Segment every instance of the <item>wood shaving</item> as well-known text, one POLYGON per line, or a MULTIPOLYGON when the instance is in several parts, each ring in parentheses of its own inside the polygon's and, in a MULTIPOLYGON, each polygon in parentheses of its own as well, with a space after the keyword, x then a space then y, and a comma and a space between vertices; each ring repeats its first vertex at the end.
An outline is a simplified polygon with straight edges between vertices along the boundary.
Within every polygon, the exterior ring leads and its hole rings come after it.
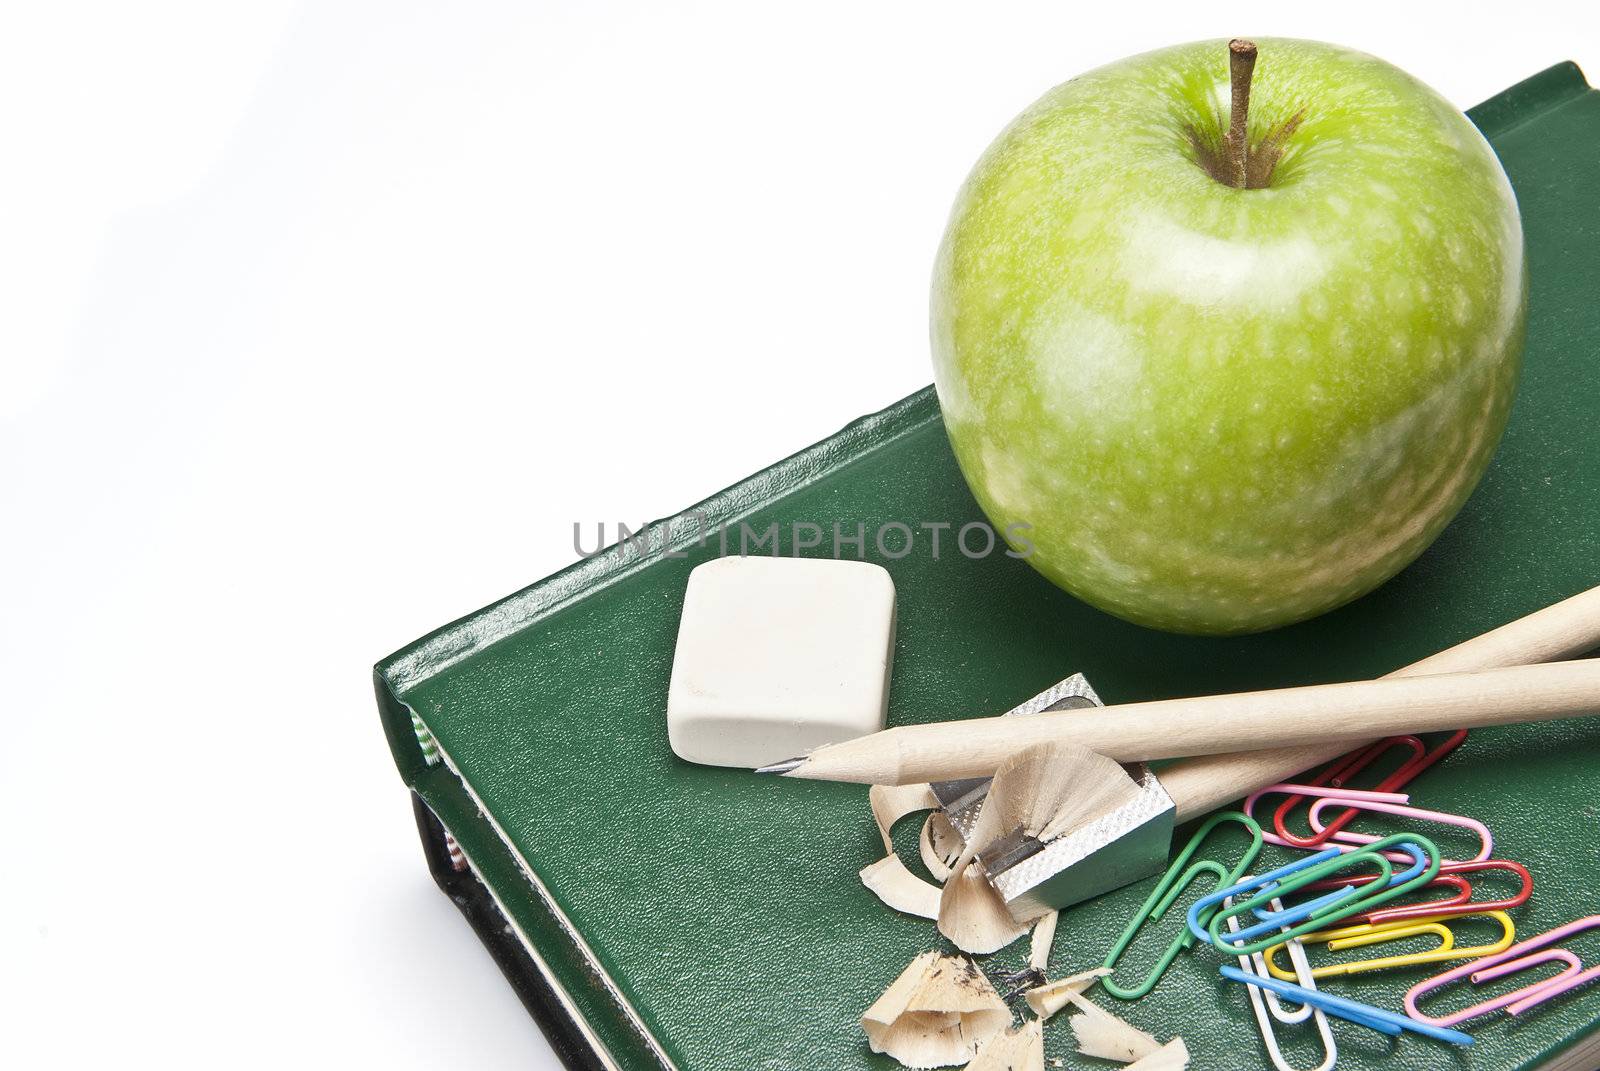
POLYGON ((1189 1066, 1190 1056, 1182 1037, 1175 1037, 1155 1052, 1125 1066, 1122 1071, 1182 1071, 1189 1066))
POLYGON ((911 872, 896 854, 891 829, 899 820, 916 811, 937 808, 938 802, 927 784, 901 786, 872 786, 869 791, 869 801, 886 855, 858 872, 863 884, 888 906, 897 911, 925 919, 937 919, 941 889, 911 872))
POLYGON ((937 809, 938 802, 928 784, 913 784, 902 786, 890 786, 874 785, 869 790, 869 801, 886 853, 892 854, 894 850, 891 829, 901 818, 920 810, 937 809))
POLYGON ((1072 997, 1082 993, 1097 983, 1099 979, 1112 973, 1109 968, 1098 967, 1065 978, 1045 983, 1025 993, 1024 997, 1028 1005, 1041 1020, 1048 1019, 1068 1004, 1072 997))
POLYGON ((933 810, 924 822, 919 840, 919 845, 922 861, 934 878, 941 882, 948 879, 965 846, 943 810, 933 810))
POLYGON ((1042 1021, 1031 1020, 1020 1025, 995 1034, 982 1045, 968 1067, 968 1071, 1043 1071, 1044 1063, 1042 1021))
POLYGON ((980 854, 995 840, 1018 832, 1045 842, 1135 800, 1141 790, 1120 764, 1080 745, 1059 742, 1034 745, 1010 757, 998 768, 968 842, 980 854))
POLYGON ((970 959, 927 951, 915 958, 866 1012, 860 1021, 873 1051, 886 1054, 909 1068, 934 1068, 966 1064, 984 1042, 1011 1024, 1012 1015, 989 981, 970 959))
POLYGON ((980 866, 969 855, 960 861, 955 872, 946 882, 941 895, 937 918, 939 932, 963 951, 975 954, 988 954, 1005 947, 1027 932, 1027 925, 1017 921, 980 866))
POLYGON ((940 888, 922 879, 910 871, 897 855, 892 854, 882 858, 862 869, 859 874, 863 884, 886 905, 895 910, 910 915, 931 920, 939 917, 941 893, 940 888))
POLYGON ((1051 911, 1040 917, 1035 925, 1031 937, 1029 967, 1041 972, 1040 977, 1047 968, 1059 916, 1059 911, 1051 911))
POLYGON ((1008 759, 993 777, 983 808, 941 896, 938 930, 963 951, 982 955, 1001 949, 1022 935, 1032 918, 1017 920, 980 866, 973 865, 973 858, 997 839, 1018 833, 1047 840, 1137 798, 1140 788, 1120 765, 1086 748, 1066 743, 1046 743, 1027 748, 1008 759))
POLYGON ((1124 1021, 1083 997, 1080 992, 1067 998, 1081 1010, 1070 1017, 1069 1023, 1078 1041, 1078 1051, 1084 1055, 1126 1063, 1140 1061, 1162 1047, 1156 1038, 1124 1021))

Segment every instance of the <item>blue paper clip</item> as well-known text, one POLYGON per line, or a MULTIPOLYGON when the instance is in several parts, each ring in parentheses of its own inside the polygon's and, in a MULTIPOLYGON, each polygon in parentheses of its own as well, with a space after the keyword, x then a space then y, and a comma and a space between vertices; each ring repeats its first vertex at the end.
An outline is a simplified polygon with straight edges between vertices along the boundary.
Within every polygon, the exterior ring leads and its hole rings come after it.
POLYGON ((1230 980, 1260 987, 1275 992, 1296 1002, 1310 1005, 1336 1017, 1350 1021, 1390 1036, 1396 1036, 1408 1031, 1456 1045, 1471 1045, 1475 1042, 1471 1035, 1457 1030, 1439 1027, 1389 1011, 1334 995, 1321 990, 1311 989, 1268 976, 1253 974, 1229 965, 1219 967, 1221 974, 1230 980))
MULTIPOLYGON (((1261 875, 1249 877, 1232 886, 1212 892, 1191 905, 1187 918, 1188 926, 1192 934, 1202 940, 1209 940, 1210 936, 1201 915, 1209 917, 1211 909, 1229 899, 1262 887, 1276 884, 1280 879, 1324 862, 1339 858, 1345 854, 1338 848, 1329 848, 1261 875)), ((1355 886, 1346 887, 1300 906, 1310 907, 1346 897, 1355 886)), ((1239 931, 1228 936, 1237 939, 1246 939, 1247 931, 1239 931)))

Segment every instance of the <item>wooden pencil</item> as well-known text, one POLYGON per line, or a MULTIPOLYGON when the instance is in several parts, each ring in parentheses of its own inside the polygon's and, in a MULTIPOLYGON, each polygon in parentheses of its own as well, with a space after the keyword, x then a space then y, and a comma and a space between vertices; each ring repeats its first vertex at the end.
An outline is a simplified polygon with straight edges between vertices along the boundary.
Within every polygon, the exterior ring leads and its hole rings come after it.
POLYGON ((801 778, 892 785, 990 775, 1009 755, 1034 744, 1071 741, 1123 762, 1213 754, 1327 741, 1361 741, 1385 735, 1552 720, 1600 714, 1600 658, 1576 661, 1177 699, 1004 718, 997 717, 903 726, 816 749, 807 755, 765 767, 761 771, 801 778))

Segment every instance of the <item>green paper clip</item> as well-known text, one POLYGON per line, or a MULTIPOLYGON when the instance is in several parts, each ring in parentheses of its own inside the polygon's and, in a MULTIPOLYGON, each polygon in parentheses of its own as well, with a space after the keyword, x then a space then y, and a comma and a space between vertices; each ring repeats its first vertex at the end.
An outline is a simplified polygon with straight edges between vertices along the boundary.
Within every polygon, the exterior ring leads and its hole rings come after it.
MULTIPOLYGON (((1185 889, 1201 874, 1212 874, 1217 880, 1219 889, 1234 885, 1255 860, 1263 845, 1262 830, 1251 817, 1236 811, 1216 813, 1202 824, 1173 861, 1150 895, 1111 948, 1102 966, 1113 971, 1117 962, 1145 923, 1159 919, 1185 889), (1189 864, 1202 842, 1217 826, 1226 821, 1238 822, 1251 833, 1252 842, 1231 871, 1215 860, 1202 859, 1189 864)), ((1181 952, 1195 944, 1197 938, 1185 926, 1158 960, 1148 975, 1134 988, 1124 988, 1109 975, 1101 979, 1101 986, 1113 996, 1125 1000, 1139 999, 1150 993, 1181 952)))

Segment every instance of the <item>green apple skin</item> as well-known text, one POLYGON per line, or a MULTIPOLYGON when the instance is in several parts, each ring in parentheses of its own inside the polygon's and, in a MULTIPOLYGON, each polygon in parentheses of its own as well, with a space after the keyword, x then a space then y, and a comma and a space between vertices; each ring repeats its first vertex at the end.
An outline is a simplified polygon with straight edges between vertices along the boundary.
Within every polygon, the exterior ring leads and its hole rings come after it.
POLYGON ((1198 42, 1128 58, 1059 85, 1016 119, 981 157, 959 194, 935 266, 930 320, 937 390, 952 447, 972 491, 998 531, 1021 524, 1030 563, 1065 590, 1110 613, 1153 628, 1201 634, 1249 633, 1305 619, 1363 595, 1409 564, 1456 514, 1480 479, 1504 429, 1520 367, 1526 300, 1523 237, 1513 192, 1491 148, 1461 112, 1413 77, 1370 55, 1306 40, 1260 39, 1249 117, 1253 142, 1303 108, 1268 188, 1237 189, 1215 180, 1196 162, 1189 127, 1213 139, 1228 122, 1227 42, 1198 42))

